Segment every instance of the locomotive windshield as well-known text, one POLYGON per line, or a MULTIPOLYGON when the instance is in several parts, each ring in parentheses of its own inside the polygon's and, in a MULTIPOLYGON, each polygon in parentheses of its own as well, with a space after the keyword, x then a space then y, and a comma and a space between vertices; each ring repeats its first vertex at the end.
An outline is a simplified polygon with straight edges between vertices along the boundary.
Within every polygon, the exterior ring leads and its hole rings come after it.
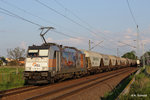
POLYGON ((39 56, 48 56, 48 50, 39 50, 39 56))
POLYGON ((28 55, 26 56, 31 57, 48 57, 48 50, 44 50, 46 49, 42 50, 30 50, 28 51, 28 55))
POLYGON ((37 57, 38 55, 38 50, 29 50, 28 53, 28 57, 37 57))

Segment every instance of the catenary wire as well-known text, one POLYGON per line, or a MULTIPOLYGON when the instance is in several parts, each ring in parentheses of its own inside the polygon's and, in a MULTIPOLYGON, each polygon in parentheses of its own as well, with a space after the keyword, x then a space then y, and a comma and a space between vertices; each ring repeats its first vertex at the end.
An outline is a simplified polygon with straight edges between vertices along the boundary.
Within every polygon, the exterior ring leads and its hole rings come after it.
POLYGON ((128 0, 126 0, 129 10, 131 14, 133 20, 136 26, 138 25, 135 18, 131 8, 128 0))
POLYGON ((89 28, 94 28, 92 26, 85 21, 83 20, 77 15, 73 12, 67 8, 62 4, 58 1, 56 0, 54 0, 57 4, 66 10, 74 16, 83 23, 87 25, 89 28))
MULTIPOLYGON (((22 17, 18 15, 11 12, 5 9, 4 9, 0 7, 1 10, 3 10, 3 11, 0 11, 0 13, 3 13, 4 14, 12 17, 18 18, 24 21, 28 22, 35 25, 40 27, 43 27, 43 26, 32 21, 29 20, 22 17), (5 11, 4 13, 3 11, 5 11), (7 13, 6 13, 7 12, 7 13)), ((79 38, 69 35, 62 32, 59 32, 60 31, 54 30, 54 32, 62 35, 67 37, 74 38, 74 39, 79 39, 79 38)))
MULTIPOLYGON (((79 23, 68 17, 58 11, 44 3, 38 0, 35 0, 35 1, 45 7, 58 14, 69 20, 74 23, 83 28, 89 31, 92 35, 96 36, 97 39, 99 36, 100 35, 98 35, 90 29, 86 27, 85 27, 79 23)), ((103 39, 108 40, 110 40, 105 37, 103 37, 103 39)), ((115 46, 117 42, 113 41, 114 44, 115 42, 115 46)))
MULTIPOLYGON (((6 12, 15 17, 25 21, 29 23, 33 24, 37 26, 41 27, 43 26, 34 22, 24 18, 18 15, 13 13, 13 12, 7 10, 0 7, 1 10, 6 12)), ((7 15, 8 15, 8 14, 7 13, 7 15)))
POLYGON ((10 3, 6 1, 2 0, 0 0, 2 2, 8 5, 13 7, 14 8, 18 9, 19 10, 32 16, 38 18, 43 21, 45 22, 49 22, 55 25, 56 25, 56 24, 52 22, 41 17, 31 13, 31 12, 25 10, 10 3))
POLYGON ((13 17, 17 17, 15 16, 10 14, 2 11, 0 11, 0 13, 13 17))
MULTIPOLYGON (((76 14, 69 9, 67 8, 61 3, 57 0, 54 0, 57 4, 66 10, 71 14, 74 16, 83 23, 87 25, 85 26, 87 26, 92 29, 94 29, 93 26, 88 23, 82 19, 76 14)), ((109 35, 106 36, 107 35, 102 32, 96 31, 103 34, 103 36, 104 36, 111 38, 113 38, 109 35)), ((104 39, 108 39, 108 40, 110 39, 106 38, 104 39)))
MULTIPOLYGON (((25 9, 18 7, 15 5, 3 0, 0 0, 2 2, 9 6, 13 6, 12 7, 21 11, 29 15, 37 18, 44 22, 49 23, 51 23, 56 26, 61 27, 61 28, 66 30, 66 29, 72 32, 73 33, 74 33, 73 30, 68 29, 63 26, 62 26, 51 21, 41 17, 30 12, 25 10, 25 9)), ((81 33, 75 32, 76 33, 80 34, 81 33)))
POLYGON ((126 0, 130 13, 134 22, 136 26, 137 34, 137 43, 138 41, 137 46, 137 52, 139 55, 140 51, 139 52, 140 46, 139 48, 140 44, 139 42, 141 42, 141 45, 142 43, 143 45, 142 40, 139 33, 139 25, 138 25, 132 10, 128 0, 126 0))
POLYGON ((55 30, 53 30, 54 32, 60 34, 60 35, 64 35, 64 36, 72 38, 79 39, 79 38, 69 35, 59 31, 55 30))
POLYGON ((92 35, 97 36, 99 36, 97 34, 90 29, 84 26, 79 23, 68 17, 56 10, 42 2, 38 0, 35 0, 35 1, 45 7, 58 14, 62 16, 73 23, 85 29, 91 33, 92 35))
MULTIPOLYGON (((69 9, 67 8, 61 3, 57 0, 54 0, 57 4, 66 10, 71 14, 74 16, 83 23, 87 25, 89 28, 93 29, 93 26, 92 26, 85 21, 80 18, 79 16, 74 13, 69 9)), ((113 37, 109 37, 111 36, 109 34, 107 37, 111 38, 113 37)), ((113 49, 106 48, 104 49, 107 49, 111 50, 113 49)), ((118 42, 114 41, 112 41, 116 43, 118 42)), ((103 34, 105 36, 107 35, 103 34)), ((100 33, 102 33, 101 31, 100 33)), ((107 39, 107 38, 106 37, 106 39, 107 39)), ((103 45, 103 47, 104 47, 104 46, 103 45)), ((115 49, 116 49, 116 48, 115 47, 115 49)), ((114 51, 115 50, 113 50, 113 51, 114 51)))
MULTIPOLYGON (((10 13, 15 17, 19 18, 25 21, 29 22, 33 24, 35 24, 39 26, 42 26, 38 24, 28 20, 24 18, 10 12, 8 13, 10 13)), ((69 37, 74 38, 76 38, 69 35, 63 33, 63 34, 62 33, 62 32, 55 31, 55 32, 66 36, 69 37)), ((4 9, 3 8, 3 10, 4 10, 4 9)), ((7 10, 7 12, 8 12, 8 11, 7 10)), ((79 38, 78 37, 78 39, 79 39, 79 38)))

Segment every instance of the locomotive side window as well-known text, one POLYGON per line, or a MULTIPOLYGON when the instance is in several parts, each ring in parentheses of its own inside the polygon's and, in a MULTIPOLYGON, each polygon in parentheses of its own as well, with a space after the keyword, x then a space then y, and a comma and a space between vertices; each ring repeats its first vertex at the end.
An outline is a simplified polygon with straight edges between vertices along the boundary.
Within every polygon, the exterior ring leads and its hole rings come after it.
POLYGON ((39 50, 39 56, 48 56, 48 50, 39 50))
POLYGON ((28 53, 28 57, 37 57, 38 55, 38 50, 29 50, 28 53))

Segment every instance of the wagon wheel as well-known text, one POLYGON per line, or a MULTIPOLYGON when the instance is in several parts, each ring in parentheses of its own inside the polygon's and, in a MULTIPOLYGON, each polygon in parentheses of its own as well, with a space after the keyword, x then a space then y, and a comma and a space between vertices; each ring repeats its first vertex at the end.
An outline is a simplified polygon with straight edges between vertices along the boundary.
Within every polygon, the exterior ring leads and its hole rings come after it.
POLYGON ((51 78, 50 80, 50 84, 51 82, 52 84, 56 82, 55 81, 54 78, 51 78))

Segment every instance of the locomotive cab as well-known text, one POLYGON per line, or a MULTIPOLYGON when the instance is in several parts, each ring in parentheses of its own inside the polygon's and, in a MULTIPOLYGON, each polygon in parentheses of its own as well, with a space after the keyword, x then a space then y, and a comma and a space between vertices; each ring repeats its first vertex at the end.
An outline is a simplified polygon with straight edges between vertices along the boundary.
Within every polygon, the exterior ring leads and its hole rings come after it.
POLYGON ((51 82, 51 77, 54 75, 57 68, 56 67, 56 51, 58 56, 58 52, 59 54, 60 52, 59 46, 53 44, 52 46, 52 44, 50 45, 33 46, 29 46, 26 58, 25 70, 24 72, 25 82, 26 84, 43 83, 49 83, 50 80, 51 82), (53 69, 53 73, 52 71, 53 69))

